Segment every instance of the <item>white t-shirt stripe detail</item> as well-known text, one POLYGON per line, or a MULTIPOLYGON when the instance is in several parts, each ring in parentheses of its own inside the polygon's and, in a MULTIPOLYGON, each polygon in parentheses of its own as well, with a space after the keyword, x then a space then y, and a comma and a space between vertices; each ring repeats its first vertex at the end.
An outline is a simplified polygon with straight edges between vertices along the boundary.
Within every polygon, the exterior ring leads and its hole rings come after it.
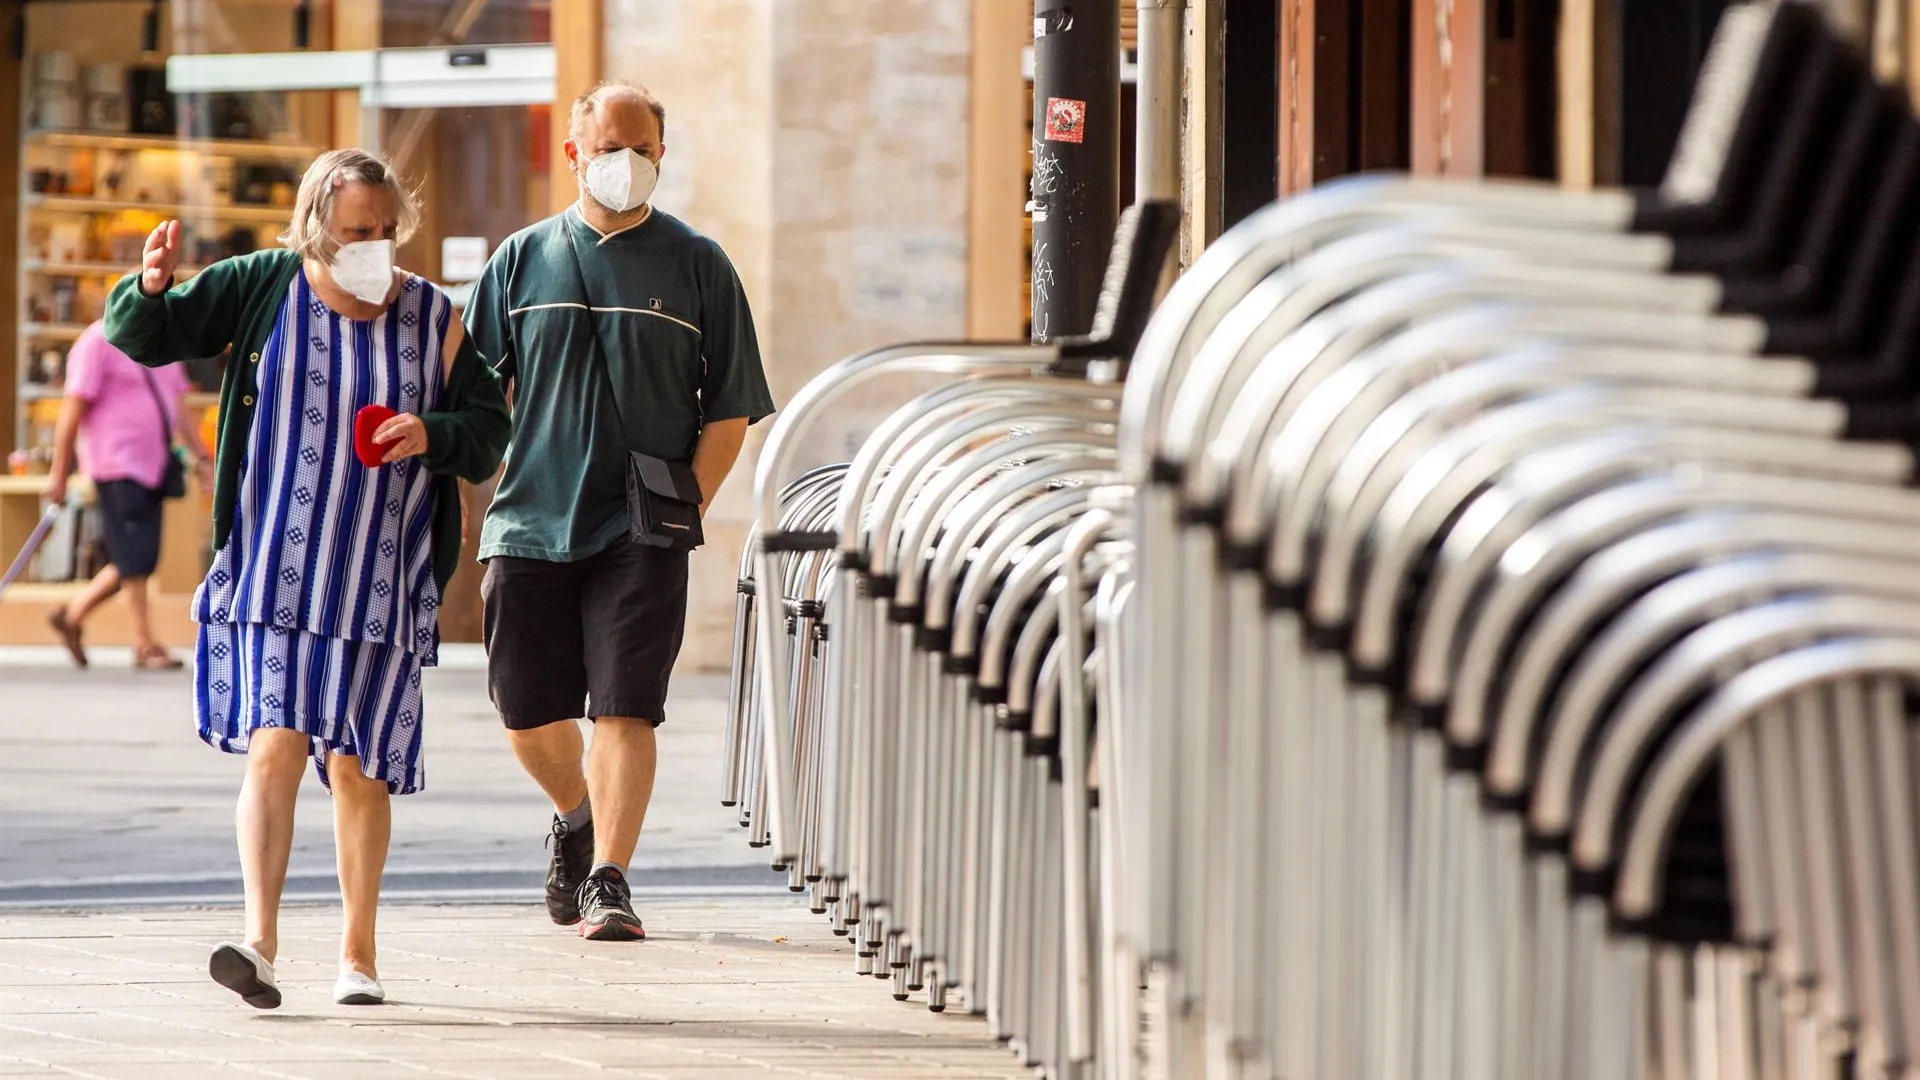
POLYGON ((696 326, 689 322, 667 314, 649 309, 611 306, 591 306, 575 302, 556 302, 531 305, 514 309, 509 312, 510 317, 516 317, 534 311, 560 309, 571 309, 582 310, 597 314, 604 313, 639 314, 663 319, 675 323, 696 334, 703 336, 702 331, 696 326))

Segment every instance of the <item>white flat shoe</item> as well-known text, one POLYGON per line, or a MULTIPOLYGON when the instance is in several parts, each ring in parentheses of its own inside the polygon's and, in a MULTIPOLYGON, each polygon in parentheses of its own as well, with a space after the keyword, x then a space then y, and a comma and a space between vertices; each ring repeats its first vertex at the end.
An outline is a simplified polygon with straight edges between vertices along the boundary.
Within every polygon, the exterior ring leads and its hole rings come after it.
POLYGON ((335 1002, 342 1005, 373 1005, 384 1004, 386 997, 384 989, 378 981, 350 967, 342 967, 334 989, 335 1002))
POLYGON ((213 980, 238 994, 247 1004, 260 1009, 278 1008, 282 999, 276 984, 273 965, 252 948, 242 944, 222 943, 215 947, 209 958, 209 973, 213 980))

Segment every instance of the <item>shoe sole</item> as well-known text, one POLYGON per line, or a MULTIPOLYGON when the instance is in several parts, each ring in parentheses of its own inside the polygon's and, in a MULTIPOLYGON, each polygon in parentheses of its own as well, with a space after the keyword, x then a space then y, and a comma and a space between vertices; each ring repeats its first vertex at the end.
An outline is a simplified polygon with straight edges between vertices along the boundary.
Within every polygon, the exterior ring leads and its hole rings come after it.
POLYGON ((336 999, 337 1004, 345 1006, 369 1006, 386 1004, 384 997, 363 993, 354 993, 336 999))
POLYGON ((630 923, 623 917, 613 916, 596 925, 582 923, 580 933, 584 939, 594 941, 645 941, 645 935, 643 927, 637 920, 630 923))
POLYGON ((249 1005, 258 1009, 273 1009, 280 1006, 283 1000, 279 990, 261 980, 252 962, 239 951, 229 948, 219 948, 209 958, 209 974, 216 983, 236 993, 249 1005))

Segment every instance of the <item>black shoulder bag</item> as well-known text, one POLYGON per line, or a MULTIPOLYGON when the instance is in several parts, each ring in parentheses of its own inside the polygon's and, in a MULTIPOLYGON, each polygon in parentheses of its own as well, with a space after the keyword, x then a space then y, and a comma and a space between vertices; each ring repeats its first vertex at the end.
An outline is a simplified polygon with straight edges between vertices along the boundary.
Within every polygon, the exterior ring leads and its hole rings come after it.
POLYGON ((183 498, 186 494, 185 465, 173 442, 172 433, 173 426, 161 395, 150 371, 143 366, 141 372, 155 404, 160 419, 165 465, 159 491, 163 498, 170 500, 183 498))
POLYGON ((621 441, 626 448, 625 490, 631 540, 638 544, 687 552, 705 543, 700 510, 701 494, 696 476, 688 463, 670 461, 632 450, 628 442, 623 414, 607 363, 598 314, 594 312, 571 223, 565 222, 576 278, 594 330, 591 348, 620 425, 621 441))

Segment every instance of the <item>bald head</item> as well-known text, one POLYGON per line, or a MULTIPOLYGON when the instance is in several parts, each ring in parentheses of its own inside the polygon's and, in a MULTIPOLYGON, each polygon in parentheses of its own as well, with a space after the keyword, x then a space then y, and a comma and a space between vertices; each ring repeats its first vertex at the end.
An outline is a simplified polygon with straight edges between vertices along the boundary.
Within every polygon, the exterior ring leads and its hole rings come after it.
MULTIPOLYGON (((663 143, 666 114, 664 106, 645 87, 623 82, 610 82, 601 84, 575 100, 570 111, 568 137, 591 153, 598 149, 593 144, 594 140, 615 131, 624 134, 641 131, 653 145, 663 143)), ((619 145, 640 150, 637 141, 623 141, 619 145)))

